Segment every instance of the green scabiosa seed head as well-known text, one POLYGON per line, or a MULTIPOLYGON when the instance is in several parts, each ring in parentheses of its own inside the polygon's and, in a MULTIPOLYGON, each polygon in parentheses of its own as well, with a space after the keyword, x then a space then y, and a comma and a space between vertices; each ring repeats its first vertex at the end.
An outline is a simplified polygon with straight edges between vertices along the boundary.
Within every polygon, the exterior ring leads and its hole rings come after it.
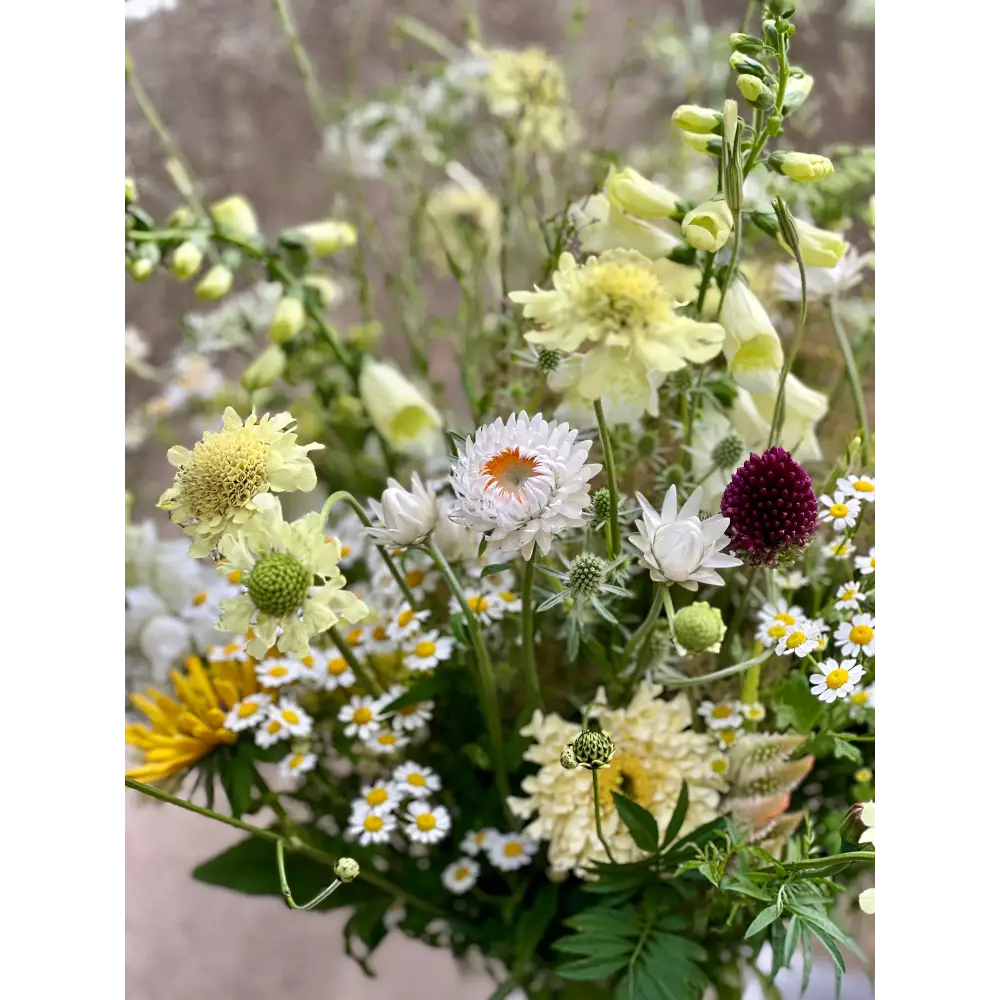
POLYGON ((744 443, 737 434, 733 433, 721 439, 712 449, 711 456, 713 463, 723 470, 729 470, 735 468, 744 452, 744 443))
POLYGON ((610 517, 611 511, 610 494, 608 488, 601 488, 592 495, 592 508, 593 520, 598 523, 605 521, 610 517))
POLYGON ((576 739, 572 745, 573 752, 580 765, 591 770, 595 770, 608 766, 615 752, 615 743, 608 732, 592 730, 584 730, 576 739))
POLYGON ((604 579, 606 568, 605 561, 593 553, 584 553, 574 559, 570 567, 567 589, 572 596, 577 598, 596 596, 604 579))
POLYGON ((538 350, 537 357, 537 369, 544 374, 549 374, 557 370, 561 362, 562 357, 559 351, 543 347, 538 350))
POLYGON ((675 635, 679 644, 692 653, 700 653, 712 647, 722 639, 725 629, 720 611, 705 602, 697 602, 680 610, 676 615, 674 621, 675 635))
POLYGON ((276 552, 259 559, 251 572, 247 582, 249 595, 254 604, 262 613, 276 617, 282 617, 290 614, 302 606, 312 581, 309 572, 295 559, 286 553, 276 552))

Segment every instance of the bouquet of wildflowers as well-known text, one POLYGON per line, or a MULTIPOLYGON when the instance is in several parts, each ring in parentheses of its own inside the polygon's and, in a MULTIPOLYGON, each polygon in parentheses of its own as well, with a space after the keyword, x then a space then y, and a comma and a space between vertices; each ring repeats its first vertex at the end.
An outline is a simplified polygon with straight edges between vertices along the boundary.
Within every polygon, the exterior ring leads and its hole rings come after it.
MULTIPOLYGON (((771 992, 777 972, 824 949, 839 981, 854 941, 843 928, 843 910, 874 912, 874 888, 859 888, 874 866, 874 447, 863 386, 875 316, 865 277, 874 261, 843 236, 859 220, 873 243, 873 166, 868 151, 841 149, 831 158, 788 148, 785 131, 811 93, 813 78, 792 62, 794 3, 769 0, 728 40, 730 99, 678 106, 671 117, 678 175, 651 176, 587 139, 559 63, 544 50, 490 48, 472 25, 464 49, 413 21, 404 27, 443 59, 434 75, 379 104, 336 109, 322 95, 286 4, 275 4, 304 74, 333 170, 346 181, 382 176, 406 224, 390 239, 351 198, 340 216, 264 234, 249 200, 237 194, 208 205, 162 121, 170 172, 186 202, 160 221, 126 181, 126 265, 133 279, 195 280, 194 297, 220 306, 185 318, 188 344, 166 371, 153 368, 138 332, 126 330, 126 366, 166 387, 127 422, 127 443, 174 435, 167 418, 188 415, 156 521, 126 513, 126 740, 138 753, 127 786, 246 831, 246 840, 197 868, 195 878, 306 910, 349 909, 344 947, 363 966, 391 927, 486 966, 501 997, 676 1000, 737 997, 751 976, 771 992), (396 364, 375 350, 389 322, 406 338, 411 364, 396 364), (825 392, 805 381, 818 353, 828 382, 825 392), (238 385, 221 372, 242 358, 238 385)), ((130 61, 126 76, 143 110, 153 109, 130 61)))

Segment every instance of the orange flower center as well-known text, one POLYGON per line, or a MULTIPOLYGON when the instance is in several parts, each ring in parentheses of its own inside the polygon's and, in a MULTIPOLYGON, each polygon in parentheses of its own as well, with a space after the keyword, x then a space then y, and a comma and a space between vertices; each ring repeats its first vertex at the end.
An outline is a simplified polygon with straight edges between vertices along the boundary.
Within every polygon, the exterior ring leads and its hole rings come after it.
POLYGON ((425 577, 424 571, 417 569, 411 569, 405 575, 404 580, 408 587, 417 587, 421 585, 425 577))
POLYGON ((514 496, 520 501, 519 492, 526 481, 540 474, 537 457, 522 454, 519 448, 510 449, 508 448, 495 455, 484 463, 481 470, 488 478, 484 488, 496 487, 501 493, 514 496))

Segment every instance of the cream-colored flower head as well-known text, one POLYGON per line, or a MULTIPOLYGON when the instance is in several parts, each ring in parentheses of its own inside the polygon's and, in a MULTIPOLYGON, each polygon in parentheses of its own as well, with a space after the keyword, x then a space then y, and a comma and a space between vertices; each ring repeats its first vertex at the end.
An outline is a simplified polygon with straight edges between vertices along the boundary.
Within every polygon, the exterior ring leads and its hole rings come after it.
POLYGON ((442 274, 449 273, 449 261, 467 273, 477 267, 490 267, 497 258, 501 240, 500 225, 501 212, 499 202, 469 170, 457 163, 448 163, 446 170, 451 182, 435 189, 428 198, 421 235, 425 251, 442 274))
MULTIPOLYGON (((712 770, 711 763, 717 744, 711 736, 690 731, 692 716, 687 696, 681 695, 668 702, 658 697, 663 688, 643 681, 628 707, 610 711, 601 691, 593 713, 615 742, 617 750, 608 767, 597 770, 602 825, 617 862, 631 862, 645 857, 617 816, 612 791, 623 793, 651 812, 662 832, 671 817, 683 781, 687 780, 690 804, 681 835, 719 815, 720 793, 728 788, 723 778, 712 770)), ((581 724, 536 711, 529 725, 520 732, 535 739, 524 758, 541 765, 539 771, 521 782, 526 797, 508 800, 515 816, 532 820, 523 834, 548 842, 548 860, 553 870, 583 875, 587 863, 608 860, 595 829, 591 772, 584 769, 567 770, 559 763, 563 749, 579 735, 581 724)))
POLYGON ((253 413, 244 423, 232 406, 224 411, 222 431, 206 432, 192 450, 177 445, 168 450, 168 461, 177 468, 174 484, 159 499, 158 506, 171 512, 171 520, 184 526, 185 533, 193 539, 190 555, 196 558, 205 556, 215 548, 224 534, 248 523, 258 508, 255 498, 263 493, 314 489, 317 482, 315 469, 307 453, 324 446, 317 443, 298 445, 292 415, 284 412, 258 419, 253 413))
POLYGON ((260 660, 276 642, 279 651, 302 657, 310 655, 309 638, 343 622, 357 623, 367 616, 368 608, 358 597, 343 588, 346 582, 338 567, 342 549, 338 540, 325 537, 322 515, 315 511, 291 523, 284 521, 279 498, 269 494, 256 496, 256 516, 235 534, 227 534, 218 545, 226 562, 219 570, 226 573, 239 570, 244 593, 221 603, 222 613, 218 628, 244 634, 252 627, 254 636, 245 646, 250 655, 260 660), (314 584, 316 576, 323 582, 314 584))
POLYGON ((489 52, 490 68, 483 85, 490 111, 498 117, 512 121, 519 141, 528 147, 560 151, 577 140, 580 129, 569 103, 569 95, 563 70, 557 60, 541 48, 531 47, 522 51, 500 49, 489 52))
POLYGON ((640 359, 647 370, 665 372, 679 370, 688 362, 703 363, 719 354, 726 333, 719 324, 698 322, 680 315, 674 310, 683 300, 676 293, 689 286, 688 269, 667 260, 652 261, 633 250, 610 250, 579 265, 569 252, 561 255, 551 290, 517 291, 510 294, 511 300, 524 306, 524 316, 534 320, 538 329, 525 334, 528 342, 572 353, 589 341, 599 345, 593 364, 612 363, 610 348, 625 348, 640 359))

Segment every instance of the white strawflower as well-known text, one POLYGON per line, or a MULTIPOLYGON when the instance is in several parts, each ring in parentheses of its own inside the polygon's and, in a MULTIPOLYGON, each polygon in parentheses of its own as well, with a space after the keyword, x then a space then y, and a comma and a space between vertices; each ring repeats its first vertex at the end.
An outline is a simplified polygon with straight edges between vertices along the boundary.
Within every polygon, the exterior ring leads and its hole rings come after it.
POLYGON ((703 522, 698 516, 703 490, 698 486, 678 512, 676 486, 670 486, 659 515, 640 493, 635 495, 644 516, 635 522, 639 534, 629 535, 629 540, 641 553, 641 562, 650 572, 651 578, 657 582, 678 584, 688 590, 696 591, 699 584, 721 585, 725 582, 715 570, 741 565, 741 559, 721 552, 730 540, 724 535, 730 520, 717 513, 703 522))
POLYGON ((602 467, 597 464, 585 464, 592 442, 576 443, 578 430, 571 430, 567 423, 550 424, 539 413, 530 418, 524 411, 504 422, 501 418, 478 429, 474 440, 468 437, 452 473, 452 485, 458 501, 453 517, 479 532, 488 532, 486 554, 491 560, 519 553, 526 560, 531 557, 536 543, 544 556, 549 553, 554 536, 567 529, 585 525, 584 511, 589 503, 589 482, 602 467))
POLYGON ((425 488, 416 472, 411 475, 411 491, 407 490, 391 477, 379 503, 373 500, 369 504, 377 525, 367 529, 368 535, 379 544, 384 546, 407 547, 422 544, 434 528, 438 514, 436 497, 425 488))

